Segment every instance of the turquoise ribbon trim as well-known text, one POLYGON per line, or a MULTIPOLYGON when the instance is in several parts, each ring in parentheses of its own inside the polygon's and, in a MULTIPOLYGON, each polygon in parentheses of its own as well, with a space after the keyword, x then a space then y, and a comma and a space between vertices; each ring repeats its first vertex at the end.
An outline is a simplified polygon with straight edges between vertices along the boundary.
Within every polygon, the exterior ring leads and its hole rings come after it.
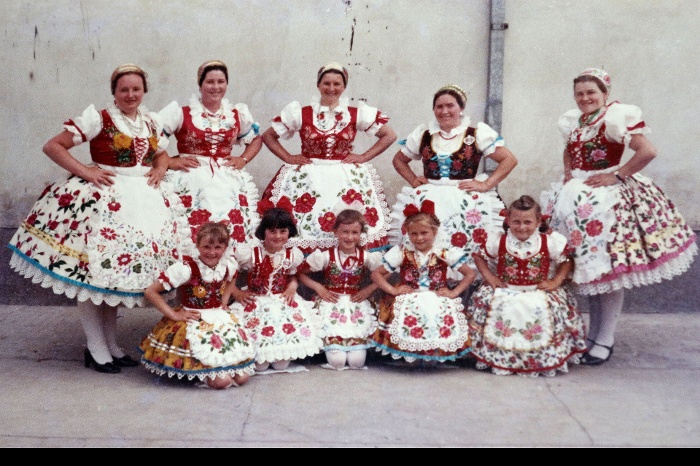
POLYGON ((449 356, 429 356, 412 353, 405 352, 396 350, 380 344, 370 340, 370 344, 376 348, 386 351, 390 353, 398 355, 402 357, 409 357, 429 361, 445 362, 446 361, 453 361, 453 362, 471 352, 473 350, 469 348, 455 355, 449 356))

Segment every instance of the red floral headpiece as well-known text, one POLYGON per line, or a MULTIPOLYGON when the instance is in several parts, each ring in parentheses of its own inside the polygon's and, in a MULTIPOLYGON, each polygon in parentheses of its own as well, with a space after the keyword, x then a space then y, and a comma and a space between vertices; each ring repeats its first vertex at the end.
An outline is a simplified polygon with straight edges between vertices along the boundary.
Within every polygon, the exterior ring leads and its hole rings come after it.
POLYGON ((421 204, 420 208, 414 204, 410 204, 405 207, 403 211, 404 216, 407 217, 420 213, 424 213, 435 217, 435 206, 434 201, 426 200, 421 204))
POLYGON ((276 204, 269 199, 264 199, 258 202, 257 207, 257 211, 260 215, 264 215, 264 213, 273 208, 280 208, 288 212, 293 215, 294 206, 288 197, 282 196, 276 204))

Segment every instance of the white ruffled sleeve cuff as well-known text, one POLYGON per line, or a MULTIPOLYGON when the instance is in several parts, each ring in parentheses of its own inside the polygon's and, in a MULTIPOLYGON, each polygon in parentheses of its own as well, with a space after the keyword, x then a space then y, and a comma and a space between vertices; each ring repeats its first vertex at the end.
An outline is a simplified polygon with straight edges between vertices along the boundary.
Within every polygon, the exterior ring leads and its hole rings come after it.
POLYGON ((310 255, 306 257, 306 263, 308 264, 310 272, 318 272, 324 270, 327 266, 329 262, 329 252, 318 249, 313 251, 310 255))
POLYGON ((302 120, 301 109, 301 105, 297 100, 285 106, 280 115, 272 120, 271 126, 280 138, 285 139, 290 139, 301 127, 302 120))
POLYGON ((82 115, 73 119, 69 120, 64 123, 63 128, 73 134, 73 144, 78 145, 91 140, 99 134, 102 129, 102 118, 100 114, 92 104, 83 111, 82 115))
POLYGON ((418 160, 421 158, 420 151, 420 144, 424 133, 428 130, 428 125, 422 124, 415 129, 406 139, 399 142, 402 146, 401 152, 409 158, 413 160, 418 160))
POLYGON ((493 154, 497 147, 501 147, 505 145, 502 137, 498 133, 485 123, 479 122, 476 128, 476 144, 478 149, 486 156, 493 154))
POLYGON ((645 135, 651 132, 642 118, 642 112, 639 107, 632 105, 613 103, 608 109, 605 116, 606 130, 606 137, 620 143, 629 144, 632 134, 640 134, 645 135))
POLYGON ((160 279, 161 282, 166 290, 169 291, 180 286, 188 281, 191 277, 192 272, 189 266, 183 262, 176 262, 169 267, 164 274, 166 279, 167 280, 160 279))
POLYGON ((375 136, 378 131, 388 122, 389 118, 375 107, 370 106, 365 103, 366 102, 360 101, 357 108, 358 109, 357 116, 357 129, 363 131, 372 136, 375 136))
POLYGON ((578 121, 582 113, 579 109, 573 109, 568 111, 559 118, 558 123, 558 127, 562 136, 567 141, 571 133, 578 125, 578 121))
POLYGON ((246 145, 251 143, 259 134, 260 125, 255 121, 246 104, 241 103, 234 105, 234 107, 238 114, 241 127, 238 137, 237 143, 246 145))
POLYGON ((401 264, 403 260, 403 251, 400 245, 396 245, 389 250, 383 257, 382 262, 385 268, 390 272, 394 272, 401 264))
POLYGON ((166 137, 168 137, 178 131, 179 131, 182 126, 184 117, 182 109, 176 101, 173 101, 158 112, 160 122, 161 122, 166 137))
POLYGON ((547 239, 548 243, 547 244, 549 252, 550 259, 558 264, 566 261, 567 257, 563 255, 567 245, 567 241, 566 237, 561 234, 557 232, 553 232, 547 235, 547 239))

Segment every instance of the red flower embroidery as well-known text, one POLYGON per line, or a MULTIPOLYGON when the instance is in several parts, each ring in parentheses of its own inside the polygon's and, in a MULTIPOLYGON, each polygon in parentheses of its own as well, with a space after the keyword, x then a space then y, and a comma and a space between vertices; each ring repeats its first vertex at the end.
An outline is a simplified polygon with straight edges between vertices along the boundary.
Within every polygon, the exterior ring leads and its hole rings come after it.
POLYGON ((248 337, 244 330, 241 328, 239 328, 238 331, 238 333, 240 337, 243 341, 248 341, 248 337))
POLYGON ((246 196, 242 194, 239 194, 239 205, 242 207, 248 207, 249 205, 248 200, 246 196))
POLYGON ((246 327, 246 328, 253 329, 257 327, 260 323, 259 319, 255 318, 252 319, 247 322, 246 327))
POLYGON ((476 228, 472 233, 472 238, 474 242, 482 246, 484 248, 488 237, 486 230, 481 228, 476 228))
POLYGON ((192 206, 192 196, 188 195, 182 195, 184 196, 180 196, 180 198, 184 206, 184 207, 189 208, 192 206))
POLYGON ((183 363, 184 364, 182 359, 178 359, 173 363, 173 367, 177 369, 181 369, 183 367, 183 363))
POLYGON ((93 194, 93 198, 98 201, 101 199, 101 194, 98 192, 94 192, 93 194))
POLYGON ((117 202, 110 202, 108 205, 108 209, 113 212, 118 212, 121 208, 121 204, 117 202))
POLYGON ((79 222, 74 220, 71 224, 70 227, 71 230, 77 230, 79 226, 79 222))
POLYGON ((447 327, 441 327, 440 332, 440 337, 443 338, 449 338, 452 334, 451 330, 447 327))
POLYGON ((240 211, 238 210, 232 210, 234 211, 230 211, 228 216, 230 221, 232 225, 236 225, 243 224, 244 220, 242 215, 240 211))
POLYGON ((446 326, 450 326, 454 325, 455 322, 453 317, 449 315, 446 315, 443 320, 443 321, 446 326))
POLYGON ((213 334, 211 337, 210 342, 211 346, 212 346, 217 349, 221 349, 223 345, 223 341, 221 339, 218 334, 213 334))
POLYGON ((56 230, 58 227, 60 222, 53 220, 47 223, 48 228, 51 230, 56 230))
POLYGON ((74 198, 73 195, 69 194, 64 194, 59 197, 58 202, 59 206, 62 207, 68 207, 72 202, 74 198))
POLYGON ((464 247, 467 243, 468 238, 466 234, 462 232, 457 232, 452 235, 451 242, 452 245, 458 247, 464 247))
POLYGON ((422 338, 424 334, 424 330, 422 328, 418 327, 414 327, 410 332, 410 336, 413 338, 418 339, 422 338))
POLYGON ((585 228, 586 232, 589 236, 593 237, 597 236, 601 234, 603 230, 603 225, 601 221, 597 220, 592 220, 587 224, 585 228))
POLYGON ((299 323, 305 322, 304 321, 304 319, 302 315, 298 313, 295 313, 293 316, 293 320, 299 323))
POLYGON ((124 266, 129 264, 132 260, 132 259, 131 255, 127 254, 123 254, 119 256, 117 260, 119 265, 124 266))
POLYGON ((347 204, 351 204, 355 201, 363 202, 363 198, 362 195, 355 190, 354 189, 350 189, 349 191, 340 198, 347 204))
POLYGON ((312 211, 313 207, 316 202, 316 198, 312 197, 309 193, 305 193, 297 199, 294 207, 294 211, 300 213, 304 214, 312 211))
POLYGON ((154 242, 153 241, 152 246, 154 253, 158 254, 159 250, 158 245, 154 242))
POLYGON ((33 226, 36 222, 37 218, 37 214, 32 213, 28 218, 27 217, 26 223, 33 226))
POLYGON ((263 336, 268 337, 272 337, 275 333, 275 331, 273 327, 269 326, 264 328, 263 328, 262 332, 261 332, 263 336))
POLYGON ((327 232, 332 231, 336 220, 335 214, 331 212, 326 212, 324 215, 318 218, 319 223, 322 231, 327 232))
MULTIPOLYGON (((256 307, 256 306, 254 302, 251 302, 247 304, 244 309, 244 312, 249 313, 253 311, 256 307)), ((258 325, 257 323, 256 325, 258 325)))
POLYGON ((188 220, 191 225, 201 225, 208 222, 210 220, 211 214, 210 212, 204 209, 193 210, 188 220))
POLYGON ((363 215, 365 219, 370 227, 375 227, 377 224, 379 220, 379 216, 376 208, 370 207, 371 208, 367 208, 365 214, 363 215))
POLYGON ((416 317, 412 316, 407 316, 404 321, 404 325, 409 328, 414 327, 417 325, 417 321, 416 317))
POLYGON ((283 332, 288 335, 290 335, 296 331, 296 329, 293 324, 289 324, 289 323, 283 325, 283 332))
POLYGON ((232 236, 232 237, 236 242, 240 243, 245 242, 245 230, 243 226, 241 225, 235 225, 233 229, 232 236))

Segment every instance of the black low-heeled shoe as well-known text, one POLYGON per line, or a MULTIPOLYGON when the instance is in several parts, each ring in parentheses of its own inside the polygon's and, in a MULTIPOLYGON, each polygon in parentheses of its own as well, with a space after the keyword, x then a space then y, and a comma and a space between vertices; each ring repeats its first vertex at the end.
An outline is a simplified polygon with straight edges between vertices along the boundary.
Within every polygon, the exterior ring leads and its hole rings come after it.
POLYGON ((132 367, 136 367, 140 365, 139 361, 134 360, 131 356, 127 355, 119 358, 113 356, 113 364, 117 367, 121 368, 132 367))
POLYGON ((84 352, 84 362, 85 368, 93 367, 95 371, 102 373, 117 374, 121 372, 120 368, 116 366, 111 362, 105 364, 101 364, 97 363, 93 357, 87 347, 84 352))
POLYGON ((590 354, 590 350, 583 355, 580 360, 580 364, 584 365, 593 366, 598 366, 603 364, 609 360, 613 354, 614 350, 614 345, 610 346, 606 346, 593 341, 594 345, 590 348, 597 346, 607 349, 609 353, 606 358, 601 358, 594 356, 590 354))

